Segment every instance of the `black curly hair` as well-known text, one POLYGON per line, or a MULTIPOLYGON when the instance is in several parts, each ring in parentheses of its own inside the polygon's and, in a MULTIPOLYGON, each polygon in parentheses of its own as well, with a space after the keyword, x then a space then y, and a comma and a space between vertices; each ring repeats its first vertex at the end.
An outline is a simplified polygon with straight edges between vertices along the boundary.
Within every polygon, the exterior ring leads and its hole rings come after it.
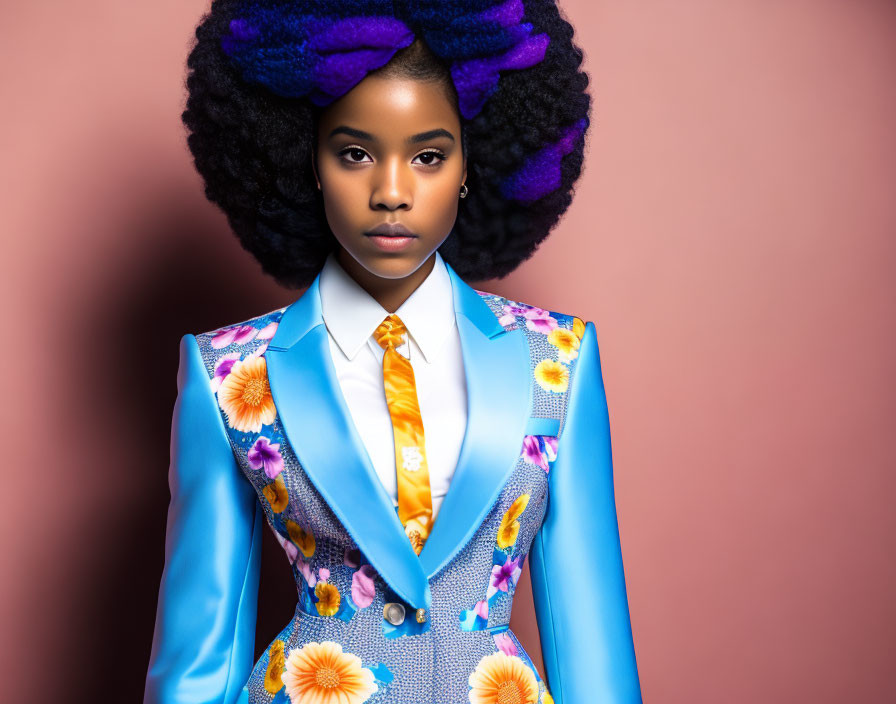
MULTIPOLYGON (((238 9, 240 0, 213 0, 210 11, 201 18, 187 63, 187 101, 182 115, 195 165, 204 181, 206 197, 222 209, 242 246, 256 258, 263 271, 287 288, 303 288, 312 281, 338 243, 330 230, 311 166, 316 140, 318 109, 308 99, 281 97, 265 87, 245 81, 222 50, 221 41, 238 9)), ((464 280, 478 281, 506 276, 532 255, 571 203, 574 185, 582 170, 586 129, 579 133, 560 162, 561 186, 529 202, 504 197, 501 186, 549 145, 557 143, 571 124, 588 124, 591 105, 587 75, 581 68, 583 53, 573 42, 573 30, 553 0, 525 0, 525 21, 550 37, 544 60, 526 69, 502 72, 497 91, 489 97, 481 111, 470 120, 461 119, 463 152, 467 159, 468 196, 460 201, 456 224, 438 251, 464 280)), ((447 65, 418 38, 412 45, 398 51, 380 72, 443 82, 456 107, 457 97, 447 65)))

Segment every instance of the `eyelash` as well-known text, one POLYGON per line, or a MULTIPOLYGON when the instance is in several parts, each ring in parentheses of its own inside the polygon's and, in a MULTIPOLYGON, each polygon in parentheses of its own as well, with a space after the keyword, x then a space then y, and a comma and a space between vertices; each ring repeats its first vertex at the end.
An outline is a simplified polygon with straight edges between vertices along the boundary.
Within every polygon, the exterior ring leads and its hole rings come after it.
MULTIPOLYGON (((434 167, 436 166, 448 157, 440 150, 432 148, 416 154, 414 158, 427 154, 432 154, 437 157, 437 161, 429 164, 421 164, 426 167, 434 167)), ((367 154, 366 150, 358 146, 351 145, 340 150, 337 154, 341 161, 351 164, 360 164, 365 162, 348 160, 342 158, 342 156, 352 151, 360 151, 367 154)))

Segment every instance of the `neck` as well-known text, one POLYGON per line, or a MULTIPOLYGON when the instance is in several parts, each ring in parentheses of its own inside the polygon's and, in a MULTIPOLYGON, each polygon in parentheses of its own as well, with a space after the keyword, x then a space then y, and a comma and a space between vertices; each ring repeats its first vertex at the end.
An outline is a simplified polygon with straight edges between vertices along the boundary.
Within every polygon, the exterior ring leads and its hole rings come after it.
POLYGON ((413 272, 406 277, 396 278, 386 278, 375 275, 362 266, 344 249, 340 247, 336 257, 339 264, 349 275, 389 313, 394 313, 409 296, 413 293, 432 271, 435 264, 436 253, 435 252, 413 272))

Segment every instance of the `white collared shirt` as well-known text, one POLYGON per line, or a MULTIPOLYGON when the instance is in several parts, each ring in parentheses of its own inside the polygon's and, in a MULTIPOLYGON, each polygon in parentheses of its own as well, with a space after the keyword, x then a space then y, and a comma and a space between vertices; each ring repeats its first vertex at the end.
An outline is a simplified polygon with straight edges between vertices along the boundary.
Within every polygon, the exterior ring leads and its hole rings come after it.
MULTIPOLYGON (((395 349, 410 360, 414 373, 424 430, 425 450, 430 476, 434 520, 437 515, 454 473, 465 431, 467 415, 467 398, 461 346, 455 316, 451 281, 443 259, 436 251, 436 261, 432 271, 395 312, 409 331, 408 341, 395 349)), ((397 507, 397 482, 393 430, 384 392, 382 362, 385 351, 373 338, 373 332, 389 313, 348 275, 331 252, 320 273, 319 289, 323 319, 329 334, 330 352, 342 392, 356 428, 382 484, 397 507)))

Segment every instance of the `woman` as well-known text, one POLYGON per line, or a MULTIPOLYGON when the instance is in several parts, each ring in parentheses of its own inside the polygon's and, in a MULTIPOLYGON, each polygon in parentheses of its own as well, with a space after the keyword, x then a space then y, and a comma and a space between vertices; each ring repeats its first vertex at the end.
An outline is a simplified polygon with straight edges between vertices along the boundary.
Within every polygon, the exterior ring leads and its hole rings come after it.
POLYGON ((172 441, 171 504, 155 635, 146 683, 146 702, 521 703, 639 702, 640 692, 628 613, 614 502, 609 428, 595 329, 591 322, 472 289, 465 281, 504 276, 530 255, 569 205, 580 170, 590 102, 571 28, 551 2, 287 2, 218 0, 201 23, 189 62, 188 140, 210 199, 221 206, 245 248, 283 285, 308 289, 287 307, 205 333, 183 335, 172 441), (293 569, 298 591, 297 612, 257 661, 253 661, 262 522, 272 529, 293 569), (543 679, 508 624, 516 580, 529 557, 546 674, 543 679))

